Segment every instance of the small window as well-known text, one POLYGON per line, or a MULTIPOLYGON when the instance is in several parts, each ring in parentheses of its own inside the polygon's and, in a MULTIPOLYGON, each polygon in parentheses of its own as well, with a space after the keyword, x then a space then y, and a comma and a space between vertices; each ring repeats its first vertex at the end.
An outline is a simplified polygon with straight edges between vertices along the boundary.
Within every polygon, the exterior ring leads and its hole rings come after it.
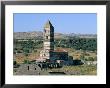
POLYGON ((48 39, 48 36, 46 36, 46 39, 48 39))
POLYGON ((28 69, 29 71, 29 67, 28 65, 28 69))

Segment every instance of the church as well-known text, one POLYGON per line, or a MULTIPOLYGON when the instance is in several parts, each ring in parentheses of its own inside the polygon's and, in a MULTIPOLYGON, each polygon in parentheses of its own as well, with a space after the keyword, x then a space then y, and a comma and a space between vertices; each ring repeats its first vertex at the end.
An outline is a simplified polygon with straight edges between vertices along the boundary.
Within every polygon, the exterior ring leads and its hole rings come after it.
POLYGON ((40 58, 35 61, 39 62, 43 62, 58 63, 62 63, 60 62, 64 63, 68 61, 68 52, 66 50, 60 49, 55 49, 54 46, 54 28, 50 21, 48 20, 44 26, 43 37, 43 50, 41 50, 40 54, 40 58))

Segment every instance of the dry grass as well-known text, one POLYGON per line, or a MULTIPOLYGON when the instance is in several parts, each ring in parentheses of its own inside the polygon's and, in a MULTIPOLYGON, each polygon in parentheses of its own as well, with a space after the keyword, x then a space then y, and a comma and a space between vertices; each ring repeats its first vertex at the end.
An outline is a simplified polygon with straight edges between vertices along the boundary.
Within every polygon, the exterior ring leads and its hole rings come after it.
POLYGON ((40 54, 40 50, 36 51, 38 52, 34 52, 27 55, 29 56, 25 56, 23 53, 14 55, 15 60, 16 58, 17 63, 23 63, 23 61, 27 59, 28 60, 30 61, 38 59, 38 58, 40 54))
MULTIPOLYGON (((39 58, 40 52, 42 49, 38 49, 37 52, 30 53, 28 56, 26 56, 23 54, 18 54, 14 55, 14 58, 16 58, 16 60, 18 63, 22 63, 25 59, 27 59, 31 61, 32 60, 37 60, 35 59, 39 58)), ((58 47, 55 49, 63 49, 67 51, 69 55, 70 56, 71 56, 75 59, 80 59, 80 57, 83 53, 83 51, 79 50, 77 50, 69 48, 64 48, 58 47)), ((88 54, 84 56, 86 57, 84 58, 92 57, 96 57, 97 56, 95 52, 85 52, 88 54)))
POLYGON ((97 66, 95 65, 79 65, 75 66, 63 66, 62 68, 58 68, 49 70, 48 71, 63 72, 64 72, 68 75, 97 75, 97 66))

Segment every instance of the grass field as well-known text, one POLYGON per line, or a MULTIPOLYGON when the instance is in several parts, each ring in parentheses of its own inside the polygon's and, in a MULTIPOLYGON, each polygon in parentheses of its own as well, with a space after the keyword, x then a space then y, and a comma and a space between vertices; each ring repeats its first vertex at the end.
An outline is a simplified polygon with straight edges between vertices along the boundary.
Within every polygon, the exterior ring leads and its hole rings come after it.
POLYGON ((68 75, 97 75, 97 66, 95 65, 78 65, 76 66, 63 66, 62 68, 58 68, 49 70, 47 71, 52 71, 55 72, 53 71, 58 72, 64 72, 68 75))

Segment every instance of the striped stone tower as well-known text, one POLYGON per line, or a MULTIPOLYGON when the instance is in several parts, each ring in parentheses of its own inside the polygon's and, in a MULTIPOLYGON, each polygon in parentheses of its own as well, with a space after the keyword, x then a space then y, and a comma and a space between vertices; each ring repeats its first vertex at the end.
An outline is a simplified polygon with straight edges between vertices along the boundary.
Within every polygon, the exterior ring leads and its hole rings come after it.
POLYGON ((48 20, 44 26, 44 30, 43 35, 44 39, 43 42, 44 40, 43 44, 45 44, 43 46, 44 48, 41 55, 43 56, 43 59, 47 59, 45 60, 50 59, 51 53, 53 50, 54 52, 54 28, 49 20, 48 20))

